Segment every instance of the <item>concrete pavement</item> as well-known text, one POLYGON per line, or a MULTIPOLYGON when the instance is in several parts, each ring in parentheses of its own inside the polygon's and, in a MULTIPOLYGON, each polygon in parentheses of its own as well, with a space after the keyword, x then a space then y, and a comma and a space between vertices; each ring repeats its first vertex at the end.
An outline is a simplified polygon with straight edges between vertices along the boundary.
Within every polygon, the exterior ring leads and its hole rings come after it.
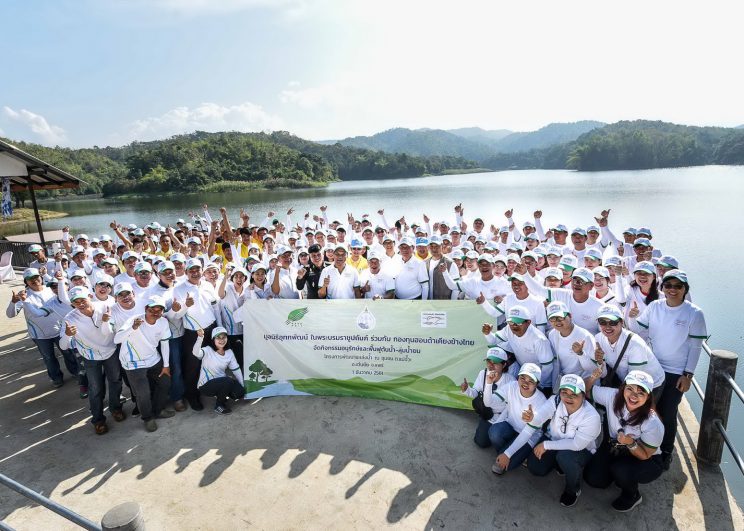
MULTIPOLYGON (((682 410, 677 453, 672 469, 656 482, 641 487, 645 502, 630 514, 615 513, 609 505, 619 492, 613 487, 604 491, 585 486, 577 506, 567 510, 558 504, 563 480, 555 474, 535 479, 523 468, 497 478, 490 471, 495 452, 477 448, 471 441, 477 418, 472 413, 392 402, 347 398, 299 397, 268 398, 237 405, 230 416, 218 416, 212 412, 209 398, 203 412, 188 411, 159 422, 159 431, 146 434, 139 419, 130 417, 120 425, 109 419, 110 433, 96 437, 88 421, 87 400, 81 400, 72 378, 61 389, 52 389, 36 347, 26 336, 23 318, 7 319, 3 312, 0 322, 0 471, 97 522, 109 508, 124 501, 140 502, 149 529, 363 529, 389 527, 412 529, 689 529, 744 530, 743 514, 731 497, 720 471, 699 466, 692 451, 699 427, 685 402, 682 410)), ((73 525, 0 485, 0 520, 19 530, 76 529, 73 525)), ((0 304, 7 306, 12 285, 1 285, 0 304)))

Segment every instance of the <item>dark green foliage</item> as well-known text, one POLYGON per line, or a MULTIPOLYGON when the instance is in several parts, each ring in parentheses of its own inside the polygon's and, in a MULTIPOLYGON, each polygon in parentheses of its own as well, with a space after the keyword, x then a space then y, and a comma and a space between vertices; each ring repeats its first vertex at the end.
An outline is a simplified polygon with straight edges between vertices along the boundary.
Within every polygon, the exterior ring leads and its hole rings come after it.
POLYGON ((67 193, 89 194, 94 193, 113 194, 219 190, 219 183, 229 182, 227 189, 239 189, 242 182, 244 188, 315 187, 337 180, 412 177, 438 173, 451 168, 476 168, 474 163, 458 157, 433 157, 425 159, 404 154, 387 154, 337 145, 327 146, 304 140, 285 132, 265 133, 194 133, 151 142, 136 142, 120 148, 109 147, 84 149, 52 148, 20 142, 14 143, 20 148, 82 179, 86 184, 75 192, 63 191, 44 192, 39 195, 67 193))

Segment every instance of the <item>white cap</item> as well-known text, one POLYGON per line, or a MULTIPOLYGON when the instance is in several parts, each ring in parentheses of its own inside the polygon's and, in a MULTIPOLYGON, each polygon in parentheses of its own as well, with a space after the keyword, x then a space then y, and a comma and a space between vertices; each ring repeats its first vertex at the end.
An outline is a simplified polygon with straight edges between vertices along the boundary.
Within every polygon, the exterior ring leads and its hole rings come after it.
POLYGON ((123 253, 122 257, 122 261, 125 261, 133 257, 139 259, 139 256, 134 251, 130 251, 128 250, 123 253))
POLYGON ((604 264, 606 266, 620 266, 621 264, 621 258, 617 255, 612 255, 606 258, 605 257, 604 264))
POLYGON ((569 309, 563 302, 559 301, 554 301, 549 304, 546 308, 546 312, 548 319, 555 317, 564 317, 570 313, 569 309))
POLYGON ((530 312, 525 306, 516 305, 511 307, 508 311, 507 322, 513 322, 519 324, 529 320, 530 321, 532 320, 532 316, 530 312))
POLYGON ((412 247, 414 247, 414 241, 412 238, 408 237, 403 237, 399 243, 399 247, 401 245, 406 245, 412 247))
POLYGON ((115 296, 118 296, 121 292, 126 291, 133 292, 133 288, 130 282, 120 282, 115 285, 114 288, 113 292, 115 296))
POLYGON ((622 320, 623 316, 620 310, 616 305, 606 304, 601 306, 597 314, 597 319, 609 319, 613 321, 622 320))
POLYGON ((190 269, 194 267, 203 267, 203 265, 200 259, 198 258, 191 258, 186 261, 185 268, 186 270, 190 269))
POLYGON ((624 384, 637 385, 643 388, 647 393, 651 393, 654 388, 654 381, 651 375, 643 371, 639 370, 632 370, 626 375, 625 379, 624 384))
POLYGON ((465 257, 469 259, 473 259, 477 260, 479 256, 478 253, 473 250, 469 250, 465 255, 465 257))
POLYGON ((196 236, 191 236, 193 237, 189 237, 186 241, 187 244, 195 244, 199 245, 202 243, 200 238, 196 236))
POLYGON ((657 264, 666 267, 670 267, 675 269, 679 269, 679 263, 677 259, 673 256, 669 255, 662 255, 658 260, 657 264))
POLYGON ((166 307, 166 303, 163 297, 156 295, 152 295, 148 297, 146 307, 161 306, 164 310, 166 307))
POLYGON ((75 238, 75 242, 76 241, 80 239, 89 240, 89 237, 85 234, 81 233, 75 238))
POLYGON ((655 267, 653 263, 649 261, 642 261, 637 263, 633 270, 633 273, 638 273, 638 272, 656 275, 656 271, 655 267))
POLYGON ((211 335, 212 339, 221 334, 228 335, 228 334, 227 330, 223 327, 216 327, 212 330, 211 335))
POLYGON ((602 259, 602 252, 595 248, 590 248, 585 252, 584 257, 585 258, 590 258, 599 261, 603 260, 602 259))
POLYGON ((175 266, 174 265, 171 261, 167 260, 159 263, 157 270, 158 273, 161 273, 167 270, 175 270, 175 266))
POLYGON ((581 267, 574 270, 572 274, 572 278, 577 278, 587 283, 593 284, 594 279, 594 275, 592 271, 585 267, 581 267))
POLYGON ((253 274, 262 269, 265 273, 267 271, 267 267, 261 263, 255 263, 251 269, 251 273, 253 274))
POLYGON ((598 266, 594 268, 593 267, 592 271, 595 275, 599 275, 603 277, 608 279, 611 278, 609 270, 606 267, 602 266, 598 266))
POLYGON ((678 269, 674 269, 669 271, 665 273, 663 277, 663 282, 670 278, 675 278, 679 280, 684 283, 688 284, 688 278, 686 272, 678 269))
POLYGON ((28 268, 24 270, 23 275, 23 280, 39 276, 41 276, 39 270, 36 268, 28 268))
POLYGON ((489 360, 497 363, 504 362, 508 360, 508 356, 507 352, 503 349, 499 347, 493 347, 488 349, 485 360, 489 360))
POLYGON ((34 253, 39 252, 43 250, 42 246, 38 244, 33 244, 28 247, 28 252, 30 253, 34 253))
POLYGON ((518 375, 526 375, 530 377, 534 382, 539 383, 541 374, 541 369, 537 364, 531 363, 525 363, 520 369, 518 375))
POLYGON ((485 253, 478 255, 478 262, 483 261, 485 261, 489 263, 489 264, 493 264, 494 262, 494 258, 491 254, 485 253))
POLYGON ((585 394, 585 385, 584 381, 580 376, 573 374, 566 374, 560 379, 559 389, 567 389, 571 390, 575 394, 585 394))
POLYGON ((559 280, 563 278, 563 275, 560 269, 556 267, 550 267, 545 270, 545 278, 555 278, 559 279, 559 280))
POLYGON ((152 266, 147 262, 146 261, 142 261, 137 263, 134 269, 135 273, 139 273, 145 271, 147 271, 152 272, 153 270, 152 266))
POLYGON ((114 283, 114 281, 113 277, 107 274, 103 273, 96 276, 95 282, 95 286, 102 283, 106 283, 113 287, 114 283))
POLYGON ((567 268, 576 269, 578 266, 578 260, 576 256, 572 255, 563 255, 560 260, 559 266, 563 268, 567 268))
POLYGON ((78 299, 83 298, 87 298, 91 295, 89 289, 85 286, 77 286, 69 289, 69 298, 71 303, 78 299))
POLYGON ((72 247, 71 257, 72 256, 74 256, 79 253, 84 253, 86 252, 84 247, 77 245, 76 245, 72 247))

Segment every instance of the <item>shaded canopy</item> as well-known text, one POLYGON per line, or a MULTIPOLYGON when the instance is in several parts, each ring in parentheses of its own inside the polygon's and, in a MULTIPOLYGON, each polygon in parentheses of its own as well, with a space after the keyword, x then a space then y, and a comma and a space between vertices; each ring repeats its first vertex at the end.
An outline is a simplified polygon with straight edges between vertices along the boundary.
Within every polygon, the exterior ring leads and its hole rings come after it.
POLYGON ((64 171, 49 164, 38 158, 23 151, 12 145, 0 140, 0 177, 10 177, 12 192, 28 191, 30 182, 34 190, 71 189, 79 187, 83 181, 64 171))

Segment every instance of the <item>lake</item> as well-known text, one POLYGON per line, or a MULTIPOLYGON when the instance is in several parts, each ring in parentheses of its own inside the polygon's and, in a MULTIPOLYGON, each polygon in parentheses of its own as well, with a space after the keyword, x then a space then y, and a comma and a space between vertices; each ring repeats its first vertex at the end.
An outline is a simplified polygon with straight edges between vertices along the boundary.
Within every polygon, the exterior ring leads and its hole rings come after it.
MULTIPOLYGON (((186 218, 189 210, 200 211, 203 203, 208 203, 214 218, 219 206, 225 206, 234 221, 241 206, 246 209, 254 223, 260 223, 269 210, 274 210, 283 222, 288 208, 296 209, 295 222, 304 212, 319 213, 319 205, 327 205, 330 219, 345 220, 348 211, 358 218, 369 213, 375 223, 378 209, 383 208, 390 223, 404 214, 409 222, 421 221, 424 212, 434 221, 454 221, 453 205, 462 202, 468 221, 479 215, 487 224, 504 225, 504 210, 514 207, 514 218, 518 226, 532 217, 533 210, 542 209, 544 227, 563 222, 569 228, 594 224, 593 217, 606 207, 611 209, 610 226, 618 237, 625 227, 649 226, 654 232, 653 244, 665 253, 674 255, 689 275, 693 300, 706 312, 711 348, 732 350, 744 356, 744 327, 740 324, 742 287, 730 283, 741 276, 742 250, 733 246, 744 232, 744 217, 741 212, 744 195, 744 166, 709 166, 692 168, 582 173, 562 170, 538 170, 443 176, 394 180, 340 182, 323 189, 167 196, 138 199, 107 199, 40 203, 40 208, 69 212, 69 217, 44 222, 45 230, 71 225, 73 233, 85 232, 92 237, 110 231, 108 225, 113 220, 123 224, 135 223, 141 226, 153 221, 174 224, 177 218, 186 218)), ((744 454, 744 406, 734 396, 728 430, 744 454)), ((724 450, 724 470, 739 500, 744 500, 744 482, 728 451, 724 450)), ((703 353, 696 376, 704 387, 709 358, 703 353)), ((702 405, 692 389, 687 395, 698 416, 702 405)), ((19 232, 36 231, 32 224, 19 232)), ((736 379, 744 385, 744 371, 736 379)))

